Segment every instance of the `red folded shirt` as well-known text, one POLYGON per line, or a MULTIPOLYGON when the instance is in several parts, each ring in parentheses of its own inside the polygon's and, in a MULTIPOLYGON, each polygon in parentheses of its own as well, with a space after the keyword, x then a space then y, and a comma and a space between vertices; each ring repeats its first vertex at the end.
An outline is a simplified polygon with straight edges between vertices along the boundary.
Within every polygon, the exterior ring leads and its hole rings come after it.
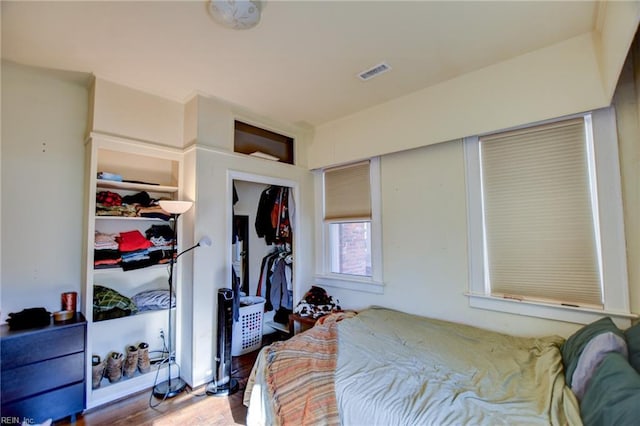
POLYGON ((140 250, 148 248, 154 245, 148 240, 138 231, 134 229, 134 231, 121 232, 118 239, 119 245, 119 250, 122 252, 126 252, 140 250))

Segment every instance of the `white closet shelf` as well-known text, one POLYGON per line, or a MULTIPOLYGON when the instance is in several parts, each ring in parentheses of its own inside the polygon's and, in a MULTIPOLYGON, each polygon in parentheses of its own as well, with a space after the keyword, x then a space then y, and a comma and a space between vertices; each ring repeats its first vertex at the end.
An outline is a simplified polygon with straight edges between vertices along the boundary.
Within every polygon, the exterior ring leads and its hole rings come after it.
POLYGON ((174 186, 170 186, 149 184, 126 182, 113 181, 101 179, 97 179, 96 184, 97 188, 111 189, 132 190, 154 192, 173 193, 178 192, 178 187, 174 186))
POLYGON ((130 220, 137 221, 150 221, 167 222, 169 221, 161 218, 148 217, 134 216, 118 216, 102 215, 100 216, 96 215, 95 218, 97 220, 121 220, 132 221, 130 220))
POLYGON ((280 331, 285 333, 289 333, 290 331, 287 324, 283 324, 273 321, 267 321, 263 324, 267 326, 268 326, 278 331, 280 331))
MULTIPOLYGON (((120 320, 128 319, 132 317, 149 316, 159 315, 166 316, 170 308, 161 308, 163 309, 158 309, 139 311, 135 313, 126 316, 95 321, 91 320, 93 325, 99 327, 103 324, 120 320)), ((175 310, 175 307, 172 307, 171 310, 175 310)), ((125 321, 121 321, 122 323, 127 322, 125 321)), ((110 324, 113 325, 113 323, 110 324)))
MULTIPOLYGON (((154 365, 149 372, 143 374, 136 372, 134 376, 130 378, 124 377, 116 383, 109 383, 107 378, 102 378, 100 387, 91 391, 91 399, 87 401, 87 409, 93 408, 120 398, 126 397, 132 393, 141 391, 153 387, 158 376, 157 382, 162 382, 166 380, 166 363, 159 366, 154 365)), ((171 376, 178 377, 175 373, 171 376)))
POLYGON ((120 266, 115 267, 95 268, 92 270, 95 275, 107 274, 112 273, 129 273, 135 271, 146 271, 158 269, 168 269, 171 263, 167 262, 168 263, 158 263, 149 265, 141 268, 137 268, 125 270, 120 266))

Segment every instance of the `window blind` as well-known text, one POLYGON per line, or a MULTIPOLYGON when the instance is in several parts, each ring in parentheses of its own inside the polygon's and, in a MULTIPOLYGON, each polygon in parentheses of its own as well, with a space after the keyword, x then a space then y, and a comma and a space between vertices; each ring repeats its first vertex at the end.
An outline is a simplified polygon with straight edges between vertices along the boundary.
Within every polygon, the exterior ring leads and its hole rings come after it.
POLYGON ((481 170, 487 269, 492 295, 598 307, 603 306, 594 217, 590 192, 589 162, 584 118, 579 118, 525 129, 480 137, 481 170))
POLYGON ((370 163, 367 161, 344 166, 328 169, 324 171, 324 220, 353 220, 360 219, 371 220, 371 214, 370 163))

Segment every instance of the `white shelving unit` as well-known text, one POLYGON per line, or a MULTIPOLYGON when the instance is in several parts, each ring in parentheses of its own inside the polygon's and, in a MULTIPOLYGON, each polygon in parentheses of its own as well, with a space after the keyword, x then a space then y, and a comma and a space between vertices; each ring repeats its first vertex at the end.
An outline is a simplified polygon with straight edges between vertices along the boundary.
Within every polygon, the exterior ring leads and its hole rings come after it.
MULTIPOLYGON (((149 343, 150 358, 161 358, 163 347, 160 331, 168 332, 169 310, 142 311, 130 316, 102 321, 93 321, 93 290, 95 284, 111 288, 129 298, 144 290, 168 289, 168 264, 162 264, 126 271, 121 268, 94 269, 94 232, 115 233, 137 230, 143 234, 153 225, 167 224, 173 226, 170 222, 155 218, 107 216, 96 215, 96 194, 101 191, 112 191, 122 196, 131 195, 144 191, 153 199, 179 199, 183 157, 181 150, 110 136, 92 133, 87 143, 86 158, 87 181, 86 190, 87 211, 86 218, 85 281, 83 291, 83 309, 87 322, 87 409, 92 408, 127 396, 132 393, 152 387, 156 379, 160 382, 167 380, 165 366, 157 375, 159 364, 153 365, 149 373, 142 374, 138 372, 131 378, 124 378, 112 384, 105 377, 98 388, 92 389, 92 356, 97 355, 104 359, 112 352, 121 352, 126 358, 126 347, 144 342, 149 343), (97 174, 102 171, 119 174, 129 183, 97 179, 97 174)), ((175 277, 176 289, 180 285, 179 277, 175 277)), ((174 325, 173 330, 181 329, 174 325)), ((174 336, 175 342, 180 336, 174 336)), ((179 305, 172 312, 179 310, 179 305)))
POLYGON ((172 186, 156 185, 140 183, 121 182, 117 181, 112 181, 101 179, 96 179, 96 187, 100 188, 117 190, 140 191, 156 192, 165 193, 174 193, 178 192, 178 187, 172 186))

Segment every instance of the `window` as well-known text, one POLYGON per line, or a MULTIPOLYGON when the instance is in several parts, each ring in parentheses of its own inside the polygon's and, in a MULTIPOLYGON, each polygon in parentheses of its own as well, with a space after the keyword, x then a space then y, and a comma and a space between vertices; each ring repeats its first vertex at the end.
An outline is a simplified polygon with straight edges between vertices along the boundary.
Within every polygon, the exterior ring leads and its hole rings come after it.
POLYGON ((318 275, 317 280, 320 284, 381 293, 381 232, 379 208, 380 200, 379 160, 377 158, 362 162, 326 169, 316 175, 321 198, 317 204, 323 208, 319 214, 322 220, 318 227, 319 254, 317 262, 318 275))
POLYGON ((593 315, 607 314, 629 319, 629 308, 615 120, 613 111, 608 109, 517 129, 465 139, 469 227, 470 267, 470 302, 472 306, 509 312, 585 323, 594 320, 593 315))
POLYGON ((370 231, 371 225, 370 221, 364 221, 362 222, 329 223, 330 243, 329 247, 331 251, 330 260, 330 272, 340 274, 345 274, 372 277, 371 256, 371 242, 370 231))

